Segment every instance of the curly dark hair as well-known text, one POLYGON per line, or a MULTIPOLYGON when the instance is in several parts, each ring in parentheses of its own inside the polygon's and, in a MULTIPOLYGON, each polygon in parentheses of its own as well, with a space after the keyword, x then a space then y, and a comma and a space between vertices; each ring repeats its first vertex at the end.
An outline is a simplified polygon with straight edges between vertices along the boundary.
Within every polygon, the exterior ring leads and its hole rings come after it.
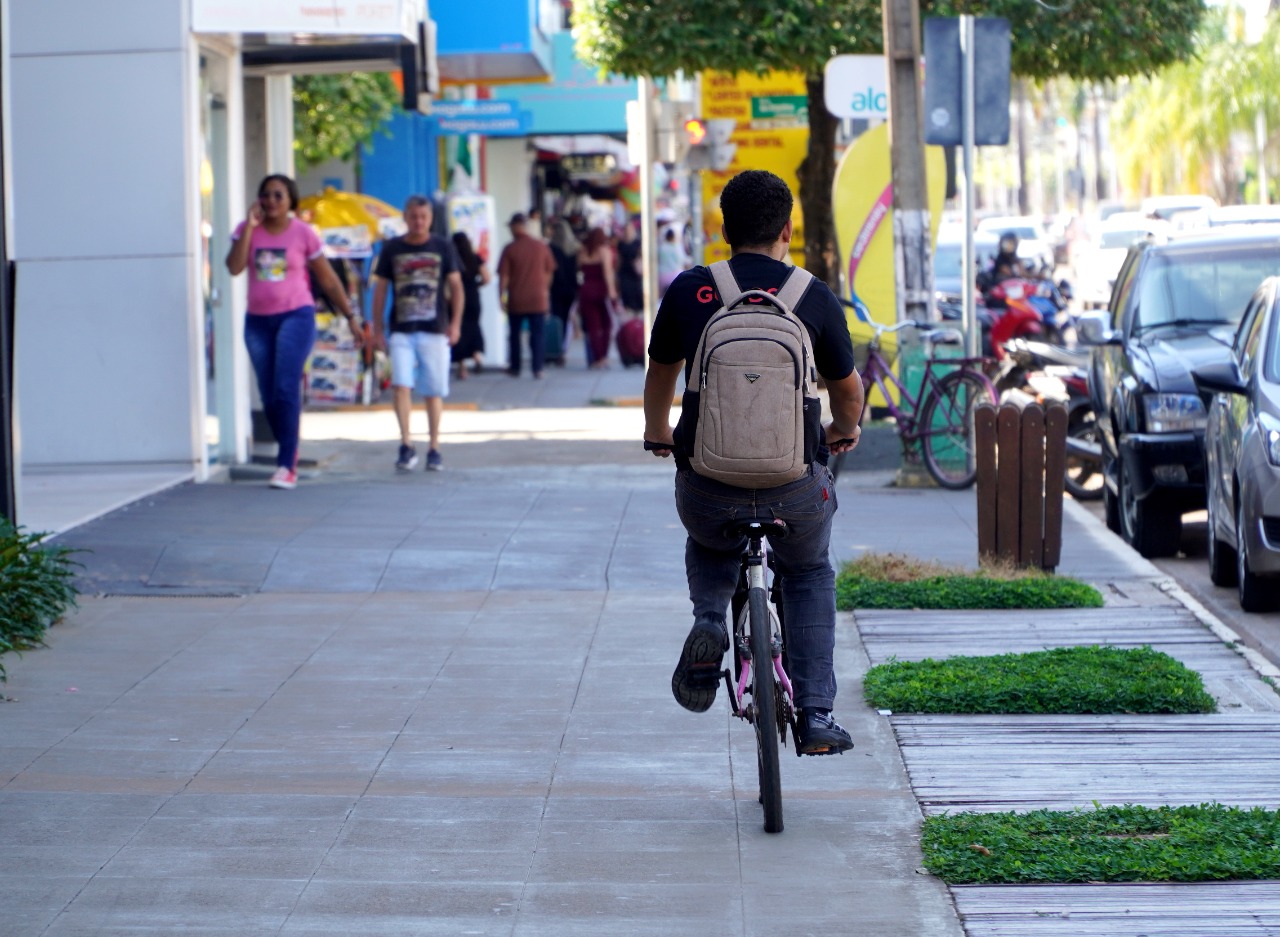
POLYGON ((764 170, 746 170, 733 177, 721 192, 720 205, 723 217, 725 237, 732 249, 739 249, 772 245, 777 239, 792 215, 793 197, 785 182, 775 174, 764 170))

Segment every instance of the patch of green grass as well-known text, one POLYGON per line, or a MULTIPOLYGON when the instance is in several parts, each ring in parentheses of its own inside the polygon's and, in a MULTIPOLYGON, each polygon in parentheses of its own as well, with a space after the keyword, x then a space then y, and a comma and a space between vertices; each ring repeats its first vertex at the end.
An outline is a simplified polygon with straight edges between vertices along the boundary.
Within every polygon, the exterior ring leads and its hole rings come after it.
POLYGON ((1259 808, 1248 809, 1206 804, 1198 806, 1150 808, 1130 805, 1064 812, 1041 810, 1028 813, 964 814, 929 817, 924 823, 922 841, 925 868, 950 884, 1008 884, 1109 882, 1185 882, 1280 878, 1280 812, 1259 808))
POLYGON ((1102 607, 1103 596, 1092 586, 1074 579, 1032 570, 987 566, 977 572, 955 569, 894 554, 867 554, 857 560, 844 565, 837 578, 837 607, 843 610, 864 609, 1013 609, 1102 607))
POLYGON ((1103 646, 1082 646, 1025 653, 975 657, 958 656, 944 660, 893 661, 870 668, 864 680, 864 694, 873 707, 905 713, 1014 714, 1203 713, 1216 711, 1215 701, 1204 689, 1200 675, 1172 657, 1149 647, 1123 649, 1103 646))
MULTIPOLYGON (((61 618, 67 609, 75 605, 77 592, 73 583, 75 562, 69 558, 74 550, 63 546, 43 547, 39 544, 44 535, 29 533, 0 518, 0 656, 9 651, 19 652, 41 645, 47 628, 61 618)), ((0 660, 0 683, 8 678, 4 666, 0 660)))

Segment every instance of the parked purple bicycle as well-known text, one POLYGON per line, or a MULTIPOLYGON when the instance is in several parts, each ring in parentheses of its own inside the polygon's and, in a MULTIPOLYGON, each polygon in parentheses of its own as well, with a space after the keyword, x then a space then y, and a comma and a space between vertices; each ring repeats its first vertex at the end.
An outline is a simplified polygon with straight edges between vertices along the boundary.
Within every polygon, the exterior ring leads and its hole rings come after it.
MULTIPOLYGON (((860 373, 865 387, 877 386, 895 422, 904 448, 917 442, 926 471, 945 489, 964 489, 974 484, 976 473, 974 437, 974 413, 981 402, 997 402, 996 388, 982 369, 994 362, 984 357, 937 358, 933 353, 934 345, 963 343, 963 336, 957 329, 933 327, 930 323, 907 320, 888 327, 874 321, 863 304, 842 299, 874 333, 867 347, 867 363, 860 373), (881 336, 907 328, 917 329, 925 351, 925 366, 918 398, 911 395, 881 350, 881 336)), ((837 475, 843 455, 833 459, 832 472, 837 475)))

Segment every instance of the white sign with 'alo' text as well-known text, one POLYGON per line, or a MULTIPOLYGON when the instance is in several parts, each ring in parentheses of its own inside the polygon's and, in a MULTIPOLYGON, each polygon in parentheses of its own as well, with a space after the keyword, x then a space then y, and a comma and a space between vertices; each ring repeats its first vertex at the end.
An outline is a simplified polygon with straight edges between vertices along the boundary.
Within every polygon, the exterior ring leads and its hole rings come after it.
POLYGON ((888 85, 886 59, 883 55, 838 55, 829 60, 825 69, 825 82, 824 101, 829 113, 838 118, 886 119, 888 115, 888 85))

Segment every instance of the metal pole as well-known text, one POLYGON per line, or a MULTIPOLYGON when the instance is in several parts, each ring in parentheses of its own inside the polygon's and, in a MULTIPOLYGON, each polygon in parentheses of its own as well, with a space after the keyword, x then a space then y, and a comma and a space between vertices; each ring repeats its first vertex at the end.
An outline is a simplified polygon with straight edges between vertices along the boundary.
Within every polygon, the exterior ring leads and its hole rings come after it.
POLYGON ((975 259, 974 254, 974 137, 975 101, 974 16, 962 14, 960 21, 963 85, 962 103, 963 119, 963 169, 964 179, 963 198, 964 234, 962 254, 962 267, 965 272, 962 281, 962 318, 967 356, 974 357, 979 353, 979 333, 977 325, 974 292, 975 259))
POLYGON ((639 168, 639 180, 641 191, 641 230, 644 309, 643 313, 646 347, 656 309, 657 293, 655 223, 655 210, 653 192, 653 175, 655 124, 654 105, 654 86, 652 78, 642 75, 637 82, 640 107, 640 132, 643 139, 643 155, 639 168))

